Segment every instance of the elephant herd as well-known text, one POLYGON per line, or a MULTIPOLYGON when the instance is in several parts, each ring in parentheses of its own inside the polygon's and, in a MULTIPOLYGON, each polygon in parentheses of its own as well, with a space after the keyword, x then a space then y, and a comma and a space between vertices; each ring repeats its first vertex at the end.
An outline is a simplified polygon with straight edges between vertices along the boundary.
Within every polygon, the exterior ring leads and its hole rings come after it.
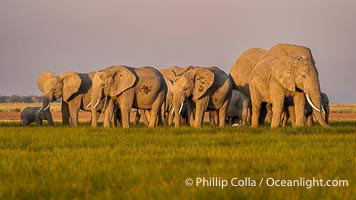
MULTIPOLYGON (((188 124, 193 127, 200 127, 203 122, 205 112, 209 110, 210 122, 222 127, 228 122, 241 125, 245 125, 250 122, 252 127, 256 127, 269 120, 272 127, 284 126, 289 117, 293 126, 311 125, 314 116, 320 125, 328 128, 328 100, 326 95, 320 91, 320 86, 318 74, 310 49, 302 46, 286 44, 278 44, 267 50, 256 48, 248 49, 235 61, 228 75, 217 67, 200 67, 196 66, 182 67, 173 66, 166 69, 159 70, 148 66, 137 68, 121 65, 111 66, 98 71, 85 73, 69 72, 57 75, 51 72, 42 72, 37 81, 38 87, 43 95, 42 107, 33 112, 43 112, 50 125, 54 125, 49 109, 51 102, 62 97, 62 104, 61 108, 63 125, 67 125, 71 122, 73 126, 78 126, 78 114, 79 110, 91 111, 91 123, 92 127, 97 127, 97 119, 100 114, 104 115, 103 127, 112 127, 118 123, 125 128, 130 127, 130 112, 132 108, 137 108, 137 116, 143 117, 149 127, 166 124, 178 127, 184 123, 188 124)), ((26 118, 25 114, 22 118, 26 118)))

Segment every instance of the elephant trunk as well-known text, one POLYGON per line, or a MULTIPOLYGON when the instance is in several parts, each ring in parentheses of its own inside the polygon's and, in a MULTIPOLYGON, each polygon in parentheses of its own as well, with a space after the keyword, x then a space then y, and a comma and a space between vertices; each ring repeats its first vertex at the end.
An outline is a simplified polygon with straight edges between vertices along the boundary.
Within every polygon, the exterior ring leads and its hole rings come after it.
POLYGON ((48 123, 50 126, 54 126, 53 120, 50 110, 49 109, 44 111, 43 110, 45 118, 48 122, 48 123))
POLYGON ((92 90, 91 97, 91 126, 93 127, 97 127, 97 106, 100 100, 100 98, 97 94, 97 90, 92 90))
POLYGON ((42 96, 42 105, 40 109, 38 110, 41 111, 42 109, 45 110, 49 109, 50 105, 53 100, 53 97, 51 95, 47 96, 49 95, 46 95, 42 96))
POLYGON ((329 126, 324 119, 322 115, 322 110, 323 110, 321 106, 321 101, 320 92, 316 93, 311 94, 313 95, 306 93, 306 97, 308 102, 313 109, 313 114, 320 125, 324 127, 328 128, 329 126))
POLYGON ((180 126, 181 122, 181 114, 180 114, 182 110, 183 100, 184 102, 184 97, 176 96, 174 96, 173 99, 173 105, 174 115, 174 119, 175 127, 178 128, 180 126))
POLYGON ((47 120, 49 125, 53 126, 54 125, 52 116, 49 108, 50 108, 51 101, 53 100, 53 99, 46 96, 43 96, 42 99, 42 107, 37 111, 39 112, 43 111, 46 120, 47 120))

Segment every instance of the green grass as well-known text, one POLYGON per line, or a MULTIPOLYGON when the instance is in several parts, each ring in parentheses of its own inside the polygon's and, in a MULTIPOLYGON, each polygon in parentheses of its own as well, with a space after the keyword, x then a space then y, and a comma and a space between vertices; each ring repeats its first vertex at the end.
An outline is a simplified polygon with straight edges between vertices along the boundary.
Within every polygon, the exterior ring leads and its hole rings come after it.
POLYGON ((94 129, 83 123, 77 128, 59 126, 53 127, 21 127, 16 123, 0 123, 0 199, 252 199, 356 199, 355 175, 356 122, 334 122, 330 130, 318 126, 310 128, 284 128, 272 129, 265 127, 253 129, 247 127, 237 128, 227 127, 223 129, 206 126, 200 129, 185 127, 178 129, 171 127, 147 128, 142 125, 128 129, 105 129, 101 127, 94 129), (267 187, 265 183, 259 188, 259 181, 270 177, 281 179, 298 179, 302 177, 306 179, 347 179, 349 187, 314 187, 310 189, 303 187, 267 187), (221 187, 185 186, 186 177, 195 180, 199 177, 211 178, 215 177, 221 180, 230 180, 235 177, 242 179, 249 177, 257 182, 257 187, 234 187, 230 185, 223 189, 221 187))

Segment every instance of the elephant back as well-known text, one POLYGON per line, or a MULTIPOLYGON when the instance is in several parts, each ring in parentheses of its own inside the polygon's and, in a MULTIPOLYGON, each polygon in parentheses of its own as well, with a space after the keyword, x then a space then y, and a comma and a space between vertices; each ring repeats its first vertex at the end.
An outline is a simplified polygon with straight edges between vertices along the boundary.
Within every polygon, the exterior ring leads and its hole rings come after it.
POLYGON ((313 65, 315 65, 315 62, 310 49, 306 47, 298 45, 286 44, 278 44, 274 46, 269 50, 268 50, 262 59, 272 56, 276 57, 291 56, 298 56, 298 57, 312 61, 313 65))
POLYGON ((156 69, 152 67, 148 66, 143 66, 145 67, 138 68, 134 68, 135 72, 137 76, 137 82, 135 87, 137 91, 146 94, 153 93, 157 93, 162 90, 167 90, 167 86, 163 77, 161 73, 156 69))
POLYGON ((257 63, 258 63, 265 54, 267 51, 263 49, 259 48, 250 48, 240 55, 239 57, 233 65, 230 70, 230 78, 231 78, 234 89, 236 89, 242 91, 245 95, 249 96, 249 89, 248 84, 249 82, 252 78, 252 71, 257 63))

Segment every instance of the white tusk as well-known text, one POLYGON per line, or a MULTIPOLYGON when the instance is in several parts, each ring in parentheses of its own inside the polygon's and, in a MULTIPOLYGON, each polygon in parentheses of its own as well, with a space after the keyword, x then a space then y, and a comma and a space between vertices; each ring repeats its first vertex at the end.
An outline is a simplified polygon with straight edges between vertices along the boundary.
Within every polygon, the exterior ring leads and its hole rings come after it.
POLYGON ((51 102, 49 102, 48 106, 42 110, 46 110, 50 107, 51 103, 51 102))
POLYGON ((183 107, 183 102, 182 101, 179 111, 179 113, 180 115, 183 107))
POLYGON ((321 112, 321 110, 316 107, 312 102, 308 94, 306 94, 306 96, 307 100, 311 107, 317 111, 317 112, 321 112))
POLYGON ((96 108, 99 102, 99 99, 94 106, 93 108, 96 108))
POLYGON ((39 107, 41 108, 37 111, 40 112, 41 111, 43 107, 39 107))
POLYGON ((324 112, 325 114, 325 110, 323 106, 321 104, 321 112, 324 112))
POLYGON ((91 101, 86 107, 87 108, 91 105, 91 101))
POLYGON ((171 112, 172 116, 174 113, 174 107, 171 112))

